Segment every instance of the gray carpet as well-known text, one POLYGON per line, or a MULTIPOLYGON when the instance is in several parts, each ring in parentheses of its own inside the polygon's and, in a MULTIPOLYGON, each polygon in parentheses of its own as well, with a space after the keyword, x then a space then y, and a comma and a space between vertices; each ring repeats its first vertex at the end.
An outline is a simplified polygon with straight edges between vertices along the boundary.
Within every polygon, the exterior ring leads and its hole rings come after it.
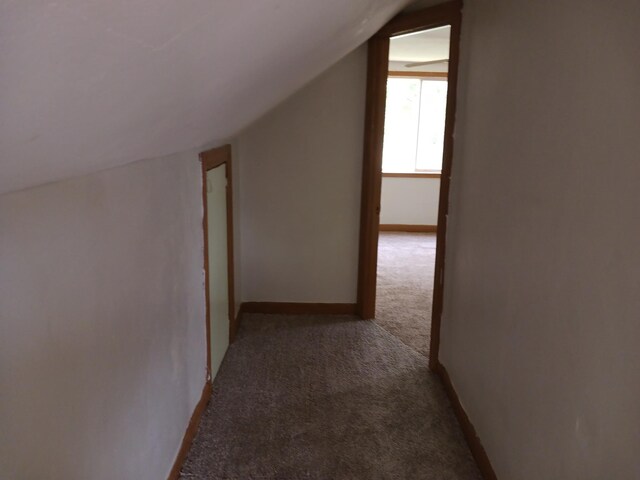
POLYGON ((429 349, 434 278, 436 243, 436 233, 409 233, 379 232, 376 303, 376 323, 400 339, 404 343, 423 355, 428 356, 429 349))
POLYGON ((428 370, 426 359, 372 322, 349 317, 258 315, 244 315, 237 341, 230 347, 213 386, 213 395, 182 471, 182 479, 480 479, 479 475, 438 379, 428 370))

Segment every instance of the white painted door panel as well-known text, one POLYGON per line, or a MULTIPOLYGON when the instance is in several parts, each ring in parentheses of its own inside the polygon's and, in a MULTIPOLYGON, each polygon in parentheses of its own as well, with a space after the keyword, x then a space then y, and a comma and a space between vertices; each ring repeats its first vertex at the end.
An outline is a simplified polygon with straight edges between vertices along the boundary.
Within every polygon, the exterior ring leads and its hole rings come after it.
POLYGON ((209 276, 210 327, 211 363, 211 374, 214 379, 229 345, 228 263, 227 252, 227 219, 226 188, 227 184, 225 166, 221 165, 207 172, 207 208, 209 276))

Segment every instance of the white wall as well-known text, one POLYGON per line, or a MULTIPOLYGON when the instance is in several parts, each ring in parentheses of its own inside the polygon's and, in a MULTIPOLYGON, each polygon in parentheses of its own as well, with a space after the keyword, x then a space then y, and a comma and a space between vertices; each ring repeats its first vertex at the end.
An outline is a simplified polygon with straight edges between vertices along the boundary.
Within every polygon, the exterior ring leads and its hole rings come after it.
POLYGON ((469 1, 464 4, 462 59, 447 252, 444 319, 442 326, 441 358, 498 474, 500 479, 640 479, 640 254, 639 189, 640 167, 640 65, 638 60, 640 5, 636 0, 535 2, 507 0, 469 1))
POLYGON ((436 178, 416 178, 384 177, 382 178, 380 224, 422 225, 437 225, 439 193, 440 180, 436 178))
POLYGON ((241 134, 237 142, 241 164, 240 172, 241 206, 243 301, 352 302, 356 300, 365 85, 366 67, 366 48, 362 47, 346 57, 241 134))
POLYGON ((206 364, 201 175, 195 152, 135 164, 0 197, 0 468, 2 479, 166 479, 204 384, 206 364))

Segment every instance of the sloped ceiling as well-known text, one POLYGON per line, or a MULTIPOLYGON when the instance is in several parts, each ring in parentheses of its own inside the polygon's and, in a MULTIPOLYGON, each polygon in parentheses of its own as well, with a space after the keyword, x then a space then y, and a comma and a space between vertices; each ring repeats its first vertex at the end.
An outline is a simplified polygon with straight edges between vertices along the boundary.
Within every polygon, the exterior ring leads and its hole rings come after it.
POLYGON ((410 0, 60 0, 53 2, 34 0, 3 1, 0 5, 0 193, 11 191, 135 161, 177 152, 229 138, 368 38, 410 0))

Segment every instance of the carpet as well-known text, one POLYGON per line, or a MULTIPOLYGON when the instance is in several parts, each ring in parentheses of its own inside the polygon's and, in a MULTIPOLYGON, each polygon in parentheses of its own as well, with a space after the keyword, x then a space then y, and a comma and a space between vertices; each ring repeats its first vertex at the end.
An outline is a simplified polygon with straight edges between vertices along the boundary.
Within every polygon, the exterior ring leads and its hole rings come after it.
POLYGON ((429 351, 436 245, 436 233, 410 233, 380 232, 379 236, 375 322, 397 337, 404 343, 423 355, 428 357, 429 351))
POLYGON ((428 370, 427 360, 373 322, 346 316, 318 316, 245 314, 236 342, 230 346, 213 386, 213 394, 181 473, 182 479, 481 479, 439 380, 428 370))

